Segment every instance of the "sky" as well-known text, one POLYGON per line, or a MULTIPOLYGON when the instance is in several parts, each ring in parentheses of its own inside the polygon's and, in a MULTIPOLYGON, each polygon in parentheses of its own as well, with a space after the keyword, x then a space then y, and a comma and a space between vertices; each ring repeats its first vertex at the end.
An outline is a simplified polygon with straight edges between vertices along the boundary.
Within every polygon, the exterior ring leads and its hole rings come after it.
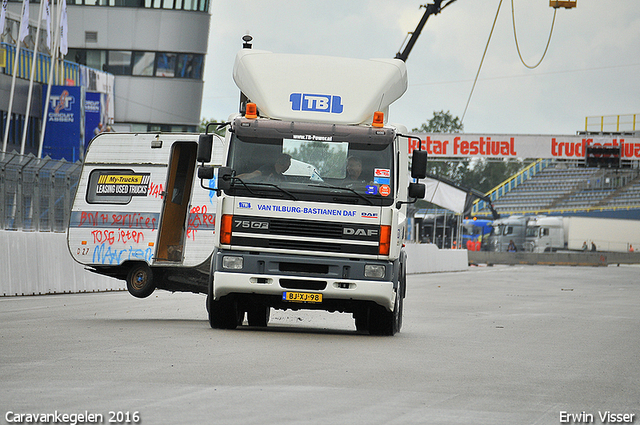
MULTIPOLYGON (((549 39, 554 12, 548 0, 502 0, 496 23, 476 85, 463 121, 465 133, 484 134, 547 134, 570 135, 585 129, 585 117, 638 114, 636 128, 640 130, 640 0, 577 0, 577 7, 572 9, 558 8, 547 54, 537 68, 529 69, 520 61, 515 41, 512 14, 513 9, 518 44, 525 63, 532 66, 540 60, 549 39)), ((359 58, 393 58, 401 48, 407 34, 415 29, 424 12, 419 0, 212 0, 212 13, 201 116, 208 119, 224 120, 238 109, 239 91, 231 77, 235 55, 242 46, 242 36, 248 33, 253 37, 253 48, 280 53, 309 54, 359 58)), ((389 121, 414 129, 432 118, 434 111, 448 111, 454 116, 463 117, 498 8, 501 0, 457 0, 438 14, 430 17, 407 60, 408 88, 405 94, 390 107, 389 121)))

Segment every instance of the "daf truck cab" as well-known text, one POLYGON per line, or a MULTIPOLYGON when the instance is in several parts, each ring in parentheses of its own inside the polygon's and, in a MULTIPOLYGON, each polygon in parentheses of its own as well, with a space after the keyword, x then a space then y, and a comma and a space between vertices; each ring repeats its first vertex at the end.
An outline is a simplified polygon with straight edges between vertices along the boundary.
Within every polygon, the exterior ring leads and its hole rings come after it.
MULTIPOLYGON (((208 308, 211 328, 234 329, 246 318, 250 326, 267 326, 271 309, 316 309, 353 314, 357 330, 377 335, 393 335, 401 329, 403 301, 406 294, 406 255, 403 248, 406 232, 406 203, 424 196, 424 185, 410 180, 426 177, 426 151, 414 151, 411 179, 409 173, 407 128, 387 123, 388 106, 407 89, 405 62, 395 59, 360 60, 317 56, 284 55, 244 48, 236 57, 234 79, 241 90, 241 112, 222 125, 228 129, 224 144, 226 159, 223 167, 201 166, 198 172, 203 181, 216 177, 218 223, 209 279, 208 308)), ((210 163, 211 141, 203 134, 197 159, 203 164, 210 163)))

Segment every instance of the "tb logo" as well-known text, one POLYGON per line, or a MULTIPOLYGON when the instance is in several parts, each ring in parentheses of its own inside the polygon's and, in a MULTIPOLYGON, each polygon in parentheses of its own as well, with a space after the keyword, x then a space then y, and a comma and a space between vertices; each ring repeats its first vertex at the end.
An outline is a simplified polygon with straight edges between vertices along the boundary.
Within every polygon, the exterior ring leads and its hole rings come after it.
POLYGON ((340 96, 299 93, 292 93, 290 96, 290 101, 292 106, 292 110, 299 111, 306 111, 323 112, 339 114, 343 112, 343 107, 340 96))

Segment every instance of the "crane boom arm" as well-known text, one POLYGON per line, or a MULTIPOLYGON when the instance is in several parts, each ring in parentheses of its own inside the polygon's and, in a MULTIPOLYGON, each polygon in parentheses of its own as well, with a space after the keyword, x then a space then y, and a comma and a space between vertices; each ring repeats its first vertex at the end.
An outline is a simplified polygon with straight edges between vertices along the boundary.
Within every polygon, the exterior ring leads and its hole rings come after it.
POLYGON ((414 32, 411 33, 411 36, 404 49, 396 54, 395 58, 406 62, 407 59, 420 34, 428 19, 431 15, 440 13, 445 7, 457 0, 450 0, 442 6, 443 0, 435 0, 434 3, 426 5, 421 5, 421 8, 425 7, 425 12, 417 26, 414 32))

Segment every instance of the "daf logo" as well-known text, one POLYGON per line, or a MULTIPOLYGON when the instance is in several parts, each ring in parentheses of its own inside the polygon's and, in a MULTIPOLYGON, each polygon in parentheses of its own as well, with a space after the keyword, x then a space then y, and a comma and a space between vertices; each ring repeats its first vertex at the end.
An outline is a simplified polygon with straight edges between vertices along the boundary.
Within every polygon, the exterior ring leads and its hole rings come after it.
POLYGON ((343 228, 343 235, 354 236, 378 236, 378 231, 379 230, 375 229, 350 228, 347 227, 343 228))

